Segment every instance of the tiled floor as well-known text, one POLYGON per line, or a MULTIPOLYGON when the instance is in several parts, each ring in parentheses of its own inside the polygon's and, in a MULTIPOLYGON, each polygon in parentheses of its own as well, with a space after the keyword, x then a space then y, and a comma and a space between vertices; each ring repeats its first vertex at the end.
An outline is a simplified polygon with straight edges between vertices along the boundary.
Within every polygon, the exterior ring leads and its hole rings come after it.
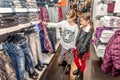
MULTIPOLYGON (((96 56, 93 46, 91 46, 91 56, 90 60, 87 61, 87 66, 84 73, 84 80, 120 80, 120 75, 119 77, 115 77, 115 78, 110 75, 111 74, 104 74, 102 73, 100 68, 101 62, 101 60, 96 56)), ((74 77, 72 74, 72 73, 76 68, 76 67, 74 63, 75 62, 72 62, 72 66, 71 73, 69 75, 65 75, 65 68, 61 67, 58 66, 58 61, 60 50, 58 50, 57 54, 54 59, 53 62, 52 61, 48 68, 45 72, 40 80, 74 80, 75 75, 74 77)))

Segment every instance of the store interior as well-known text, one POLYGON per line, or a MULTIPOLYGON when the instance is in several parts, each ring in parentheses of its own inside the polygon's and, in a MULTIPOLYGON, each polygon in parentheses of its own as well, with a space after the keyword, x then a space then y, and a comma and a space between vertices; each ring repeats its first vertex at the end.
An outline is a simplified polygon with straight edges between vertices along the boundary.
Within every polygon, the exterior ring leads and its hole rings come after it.
MULTIPOLYGON (((75 22, 78 26, 78 28, 81 24, 80 23, 80 16, 85 13, 90 13, 91 15, 91 20, 93 21, 94 25, 94 31, 90 44, 90 57, 86 62, 86 67, 84 72, 83 79, 77 79, 80 80, 120 80, 120 0, 0 0, 0 80, 75 80, 76 75, 73 75, 73 70, 74 72, 77 68, 75 64, 74 60, 72 60, 70 73, 68 74, 65 73, 67 66, 61 67, 63 66, 59 66, 61 51, 61 47, 62 49, 61 43, 62 29, 58 27, 56 29, 55 27, 49 28, 47 26, 43 25, 43 22, 47 22, 58 23, 64 20, 66 20, 66 12, 69 10, 73 9, 76 13, 77 18, 76 16, 75 22)), ((68 59, 68 55, 64 55, 67 57, 68 59)))

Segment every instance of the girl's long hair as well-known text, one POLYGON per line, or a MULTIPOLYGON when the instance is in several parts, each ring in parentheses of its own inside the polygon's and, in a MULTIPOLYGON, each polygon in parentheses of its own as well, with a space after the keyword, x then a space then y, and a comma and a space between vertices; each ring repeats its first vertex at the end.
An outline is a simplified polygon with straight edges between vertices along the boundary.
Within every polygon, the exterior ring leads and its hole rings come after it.
POLYGON ((89 13, 82 13, 84 14, 80 15, 80 18, 83 18, 85 20, 89 20, 91 28, 91 31, 94 32, 94 26, 93 22, 91 18, 91 14, 89 13))

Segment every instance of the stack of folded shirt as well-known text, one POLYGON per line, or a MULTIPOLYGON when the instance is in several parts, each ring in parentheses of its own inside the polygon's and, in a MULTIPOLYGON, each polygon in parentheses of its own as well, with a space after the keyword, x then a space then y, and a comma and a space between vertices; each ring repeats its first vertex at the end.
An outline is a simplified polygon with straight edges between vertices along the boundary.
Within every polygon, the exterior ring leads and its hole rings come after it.
POLYGON ((26 1, 24 0, 12 0, 13 2, 14 7, 17 8, 26 8, 26 1))
POLYGON ((29 12, 30 20, 35 21, 39 20, 39 13, 35 12, 31 12, 30 14, 29 12))
POLYGON ((11 8, 12 6, 12 2, 9 0, 0 0, 0 7, 3 8, 11 8))
POLYGON ((37 8, 36 0, 26 0, 27 4, 27 7, 30 8, 37 8))
POLYGON ((19 24, 18 20, 18 16, 14 13, 3 13, 5 14, 0 14, 0 28, 6 28, 14 26, 17 26, 19 24))
POLYGON ((17 12, 18 18, 18 20, 20 24, 24 24, 30 22, 30 18, 28 14, 28 13, 19 12, 18 14, 17 12))
POLYGON ((100 19, 103 25, 107 27, 119 27, 120 26, 119 23, 120 18, 119 17, 111 16, 105 16, 100 19))

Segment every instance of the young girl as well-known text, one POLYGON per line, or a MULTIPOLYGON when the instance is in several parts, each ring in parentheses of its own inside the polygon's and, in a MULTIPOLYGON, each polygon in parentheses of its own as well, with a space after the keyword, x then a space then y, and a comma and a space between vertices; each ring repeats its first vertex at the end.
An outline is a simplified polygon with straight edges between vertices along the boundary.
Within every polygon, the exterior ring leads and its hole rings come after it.
POLYGON ((53 27, 61 27, 62 31, 61 42, 62 47, 61 50, 61 63, 60 61, 59 66, 66 66, 67 64, 67 68, 65 72, 67 74, 70 72, 72 59, 73 59, 72 54, 67 51, 71 48, 75 48, 76 38, 76 37, 78 33, 78 27, 76 23, 75 22, 76 16, 76 12, 73 10, 69 10, 66 14, 67 20, 62 21, 58 23, 43 22, 43 24, 48 26, 48 28, 53 27), (68 58, 67 60, 65 56, 66 52, 68 56, 68 58))
POLYGON ((75 79, 76 80, 83 80, 83 73, 85 69, 86 64, 85 60, 86 61, 90 55, 89 49, 90 45, 90 43, 94 29, 93 27, 93 23, 91 19, 91 17, 89 13, 83 13, 80 17, 80 25, 81 23, 79 34, 78 32, 76 43, 77 53, 74 54, 74 61, 78 69, 73 72, 73 75, 77 75, 75 79))

